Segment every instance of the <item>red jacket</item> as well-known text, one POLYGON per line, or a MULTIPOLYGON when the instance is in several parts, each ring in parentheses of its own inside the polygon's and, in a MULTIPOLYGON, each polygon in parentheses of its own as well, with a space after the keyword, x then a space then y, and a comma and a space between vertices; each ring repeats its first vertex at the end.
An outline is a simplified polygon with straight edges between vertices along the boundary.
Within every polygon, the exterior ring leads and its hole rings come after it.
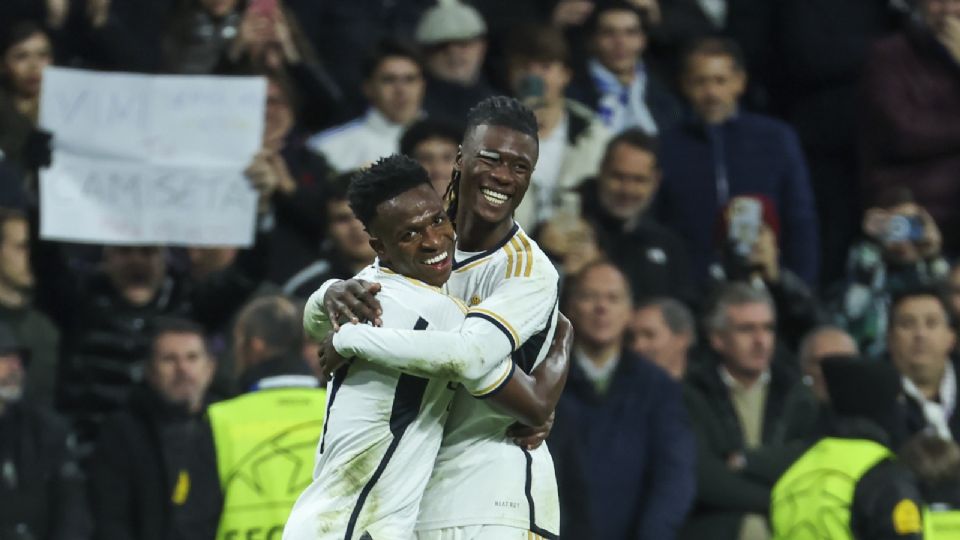
POLYGON ((868 205, 884 188, 901 185, 911 187, 918 202, 929 210, 943 232, 946 247, 955 253, 960 247, 960 65, 928 31, 914 28, 877 42, 864 72, 864 110, 861 118, 864 198, 868 205))

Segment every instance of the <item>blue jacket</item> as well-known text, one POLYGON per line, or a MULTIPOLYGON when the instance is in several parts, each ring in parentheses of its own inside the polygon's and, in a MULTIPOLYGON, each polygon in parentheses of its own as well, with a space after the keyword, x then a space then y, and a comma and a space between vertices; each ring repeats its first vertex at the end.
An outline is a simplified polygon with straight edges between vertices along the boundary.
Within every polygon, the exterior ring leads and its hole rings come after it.
POLYGON ((706 128, 698 122, 688 121, 662 134, 660 147, 663 176, 656 203, 658 221, 676 232, 686 241, 693 271, 700 284, 706 278, 709 265, 716 260, 718 212, 731 196, 753 194, 765 195, 773 201, 779 214, 781 263, 811 285, 815 285, 818 271, 819 242, 816 211, 806 163, 796 133, 786 124, 768 117, 742 112, 722 125, 706 128), (728 196, 723 200, 723 177, 726 181, 728 196))
POLYGON ((695 496, 695 442, 684 407, 681 387, 659 368, 633 353, 624 351, 605 395, 599 396, 576 363, 571 366, 567 386, 556 411, 556 421, 549 442, 555 461, 560 492, 563 537, 568 540, 672 540, 683 522, 695 496))

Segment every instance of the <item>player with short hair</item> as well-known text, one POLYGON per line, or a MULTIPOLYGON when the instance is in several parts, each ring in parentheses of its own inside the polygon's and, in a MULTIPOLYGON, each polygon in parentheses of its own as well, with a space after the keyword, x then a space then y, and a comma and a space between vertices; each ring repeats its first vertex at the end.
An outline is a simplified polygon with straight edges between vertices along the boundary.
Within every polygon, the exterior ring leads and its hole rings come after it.
MULTIPOLYGON (((513 362, 506 358, 485 373, 469 377, 457 363, 449 362, 432 366, 417 362, 387 367, 362 360, 341 367, 335 375, 329 394, 327 419, 321 440, 312 484, 298 500, 284 532, 284 539, 411 538, 420 502, 441 441, 443 426, 454 393, 449 382, 462 383, 472 396, 484 397, 499 394, 494 398, 505 411, 515 411, 516 418, 542 420, 552 409, 543 396, 556 384, 548 372, 541 383, 514 369, 513 362)), ((397 155, 382 159, 352 180, 348 196, 351 207, 371 235, 370 244, 379 256, 376 262, 359 273, 357 277, 380 281, 384 328, 409 328, 421 335, 460 327, 468 308, 441 290, 452 269, 454 233, 440 197, 431 186, 426 171, 410 158, 397 155)), ((558 361, 567 362, 562 353, 558 361)), ((307 330, 316 335, 308 323, 307 330)))
MULTIPOLYGON (((385 366, 399 366, 422 360, 430 363, 459 362, 470 376, 478 376, 508 357, 526 373, 542 363, 555 333, 558 311, 558 275, 548 258, 513 220, 513 213, 527 190, 538 155, 537 121, 532 112, 513 98, 489 97, 471 109, 448 196, 448 212, 457 225, 457 248, 447 292, 468 302, 469 309, 464 322, 457 330, 426 333, 353 324, 344 326, 334 335, 333 344, 340 355, 360 357, 385 366)), ((559 507, 553 462, 546 445, 531 449, 511 444, 505 433, 513 420, 461 390, 455 397, 433 473, 421 506, 417 527, 418 539, 468 538, 478 540, 540 537, 557 538, 559 533, 559 507)), ((372 295, 377 285, 351 279, 320 289, 306 308, 313 324, 325 324, 342 316, 353 320, 378 318, 379 307, 372 295)), ((558 398, 563 384, 554 389, 558 398)))

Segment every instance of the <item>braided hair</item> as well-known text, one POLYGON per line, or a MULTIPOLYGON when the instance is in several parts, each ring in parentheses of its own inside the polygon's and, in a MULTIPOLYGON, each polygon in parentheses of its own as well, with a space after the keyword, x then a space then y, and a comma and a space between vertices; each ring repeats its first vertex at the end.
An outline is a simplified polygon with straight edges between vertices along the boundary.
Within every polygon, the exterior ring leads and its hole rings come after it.
MULTIPOLYGON (((469 110, 466 123, 465 138, 469 136, 475 128, 482 125, 504 127, 528 135, 538 142, 538 126, 536 117, 532 111, 515 98, 504 96, 493 96, 483 100, 469 110)), ((456 217, 459 205, 458 196, 462 174, 460 170, 455 169, 452 174, 451 181, 446 190, 443 197, 447 205, 447 214, 452 223, 456 224, 456 217)))

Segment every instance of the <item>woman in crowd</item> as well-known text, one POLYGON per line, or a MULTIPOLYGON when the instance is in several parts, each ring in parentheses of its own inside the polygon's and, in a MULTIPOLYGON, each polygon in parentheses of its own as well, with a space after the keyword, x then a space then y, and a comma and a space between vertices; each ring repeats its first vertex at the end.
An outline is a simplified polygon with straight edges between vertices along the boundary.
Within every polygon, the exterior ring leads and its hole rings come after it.
POLYGON ((53 62, 52 44, 48 35, 39 25, 27 21, 13 24, 0 38, 0 107, 0 147, 5 159, 26 170, 32 170, 49 160, 48 135, 37 130, 43 69, 53 62))

